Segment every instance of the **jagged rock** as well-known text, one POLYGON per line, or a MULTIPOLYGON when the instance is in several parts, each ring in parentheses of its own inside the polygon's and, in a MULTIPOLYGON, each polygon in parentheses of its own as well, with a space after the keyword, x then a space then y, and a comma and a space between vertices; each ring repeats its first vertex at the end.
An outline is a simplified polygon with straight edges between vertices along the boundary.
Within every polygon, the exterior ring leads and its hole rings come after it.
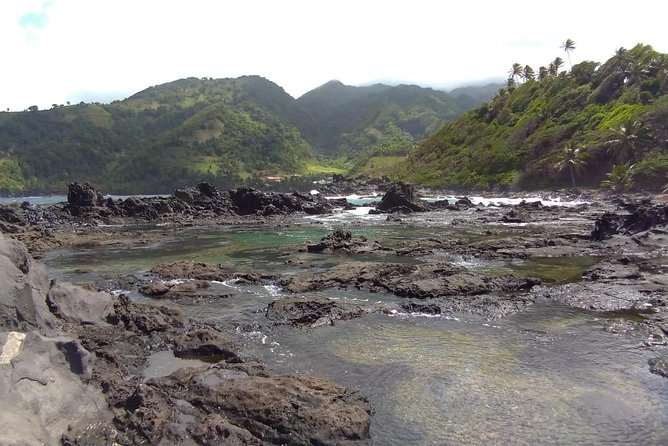
POLYGON ((86 208, 104 205, 104 199, 101 193, 94 187, 88 183, 80 184, 79 182, 69 183, 67 196, 68 204, 71 210, 74 210, 80 208, 86 208))
POLYGON ((174 355, 178 357, 206 357, 209 362, 212 360, 218 361, 223 360, 231 363, 238 362, 242 362, 235 351, 238 347, 231 340, 220 333, 211 329, 205 328, 186 332, 174 338, 174 355))
POLYGON ((288 297, 271 302, 267 308, 266 317, 271 320, 277 322, 286 323, 297 326, 305 326, 314 324, 321 319, 326 318, 330 321, 351 319, 360 316, 364 311, 358 307, 345 307, 334 301, 324 298, 288 297))
POLYGON ((380 202, 376 207, 377 210, 388 212, 404 212, 408 210, 411 212, 422 212, 426 211, 428 207, 417 198, 414 185, 399 182, 391 186, 389 189, 384 195, 380 202))
POLYGON ((668 356, 662 355, 657 357, 649 359, 648 362, 649 368, 652 373, 668 378, 668 356))
POLYGON ((439 305, 433 304, 426 304, 410 301, 412 302, 401 303, 400 306, 405 310, 412 313, 421 313, 425 314, 436 315, 441 314, 442 311, 439 305))
POLYGON ((144 295, 154 297, 158 296, 162 296, 166 294, 170 291, 170 287, 165 284, 165 283, 157 281, 153 281, 143 285, 139 288, 139 292, 144 295))
POLYGON ((214 281, 224 281, 235 277, 235 273, 231 265, 220 264, 218 265, 212 265, 200 262, 185 261, 175 263, 158 265, 152 268, 151 272, 165 279, 190 279, 214 281))
POLYGON ((590 268, 582 274, 583 279, 587 281, 606 280, 633 279, 637 279, 641 277, 640 268, 634 264, 613 263, 608 261, 604 261, 590 268))
POLYGON ((657 226, 668 224, 668 204, 654 204, 647 200, 638 204, 628 203, 623 206, 632 212, 628 215, 620 215, 608 212, 605 213, 596 220, 594 229, 591 234, 591 240, 596 241, 600 241, 609 238, 616 233, 633 234, 648 230, 657 226))

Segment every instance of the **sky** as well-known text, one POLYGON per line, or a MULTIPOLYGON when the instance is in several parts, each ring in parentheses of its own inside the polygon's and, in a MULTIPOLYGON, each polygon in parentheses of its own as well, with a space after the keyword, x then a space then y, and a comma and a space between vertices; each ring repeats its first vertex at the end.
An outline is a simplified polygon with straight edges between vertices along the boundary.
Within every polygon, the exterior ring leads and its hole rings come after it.
POLYGON ((406 83, 445 89, 506 78, 513 63, 529 64, 535 69, 559 56, 567 59, 560 45, 569 37, 577 44, 571 55, 573 63, 589 60, 604 62, 621 46, 629 48, 640 42, 652 45, 657 50, 668 54, 668 34, 665 23, 668 12, 668 0, 620 1, 574 1, 548 2, 517 0, 509 2, 477 0, 447 1, 295 0, 0 0, 0 37, 2 68, 0 72, 0 110, 23 110, 34 104, 46 109, 55 104, 120 100, 148 87, 186 77, 233 77, 256 74, 266 77, 296 97, 334 78, 350 85, 406 83))

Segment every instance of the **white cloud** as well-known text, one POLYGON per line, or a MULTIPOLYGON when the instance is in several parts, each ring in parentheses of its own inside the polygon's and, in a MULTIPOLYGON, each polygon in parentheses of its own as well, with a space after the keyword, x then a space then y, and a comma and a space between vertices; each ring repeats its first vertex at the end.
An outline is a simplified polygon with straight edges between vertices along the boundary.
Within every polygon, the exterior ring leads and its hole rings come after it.
POLYGON ((427 85, 446 86, 505 76, 513 61, 537 67, 564 53, 558 47, 568 36, 576 41, 573 63, 586 59, 604 61, 620 46, 631 47, 639 42, 651 44, 659 51, 668 52, 668 33, 664 32, 663 18, 668 16, 668 2, 648 0, 638 8, 621 1, 544 4, 522 0, 512 2, 484 1, 452 2, 424 1, 282 1, 268 0, 200 1, 54 0, 50 2, 3 0, 0 4, 0 38, 4 43, 4 68, 0 90, 0 108, 23 109, 33 104, 44 106, 82 98, 83 91, 89 101, 97 91, 101 100, 127 95, 156 84, 190 76, 234 77, 245 74, 260 74, 282 86, 295 97, 333 78, 352 84, 363 84, 382 79, 427 85), (45 27, 30 27, 30 37, 18 22, 29 13, 46 13, 45 27))

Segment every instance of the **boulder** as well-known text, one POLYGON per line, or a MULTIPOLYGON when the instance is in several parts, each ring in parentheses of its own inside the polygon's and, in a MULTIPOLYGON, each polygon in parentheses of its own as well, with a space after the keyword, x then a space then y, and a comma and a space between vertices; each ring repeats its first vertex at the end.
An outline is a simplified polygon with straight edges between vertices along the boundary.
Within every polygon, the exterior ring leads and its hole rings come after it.
POLYGON ((82 184, 78 182, 68 184, 68 189, 67 198, 70 209, 74 209, 83 207, 85 208, 89 207, 102 206, 104 205, 104 199, 101 193, 94 187, 88 183, 82 184))
POLYGON ((401 182, 397 182, 391 186, 384 195, 380 202, 375 208, 379 210, 388 212, 393 209, 403 210, 407 209, 413 212, 423 212, 427 210, 428 206, 416 197, 415 186, 401 182))
POLYGON ((65 321, 77 324, 106 324, 106 319, 113 311, 114 300, 112 294, 101 292, 95 292, 67 283, 53 282, 46 297, 47 304, 52 313, 65 321))
POLYGON ((326 319, 330 322, 336 320, 345 320, 354 318, 363 314, 363 310, 358 307, 345 307, 334 301, 324 298, 286 297, 272 302, 267 306, 266 317, 273 321, 298 326, 307 326, 315 324, 320 320, 326 319))
POLYGON ((177 357, 196 357, 200 359, 204 359, 208 362, 228 361, 229 363, 242 362, 235 351, 239 348, 228 338, 218 332, 208 328, 204 328, 186 332, 174 338, 174 355, 177 357))
POLYGON ((62 337, 54 338, 44 337, 34 332, 28 332, 10 363, 0 363, 0 423, 3 427, 0 431, 0 444, 6 445, 31 444, 60 444, 61 435, 69 429, 82 429, 93 423, 102 420, 111 420, 111 415, 100 389, 85 384, 85 380, 90 378, 92 356, 74 339, 62 337))

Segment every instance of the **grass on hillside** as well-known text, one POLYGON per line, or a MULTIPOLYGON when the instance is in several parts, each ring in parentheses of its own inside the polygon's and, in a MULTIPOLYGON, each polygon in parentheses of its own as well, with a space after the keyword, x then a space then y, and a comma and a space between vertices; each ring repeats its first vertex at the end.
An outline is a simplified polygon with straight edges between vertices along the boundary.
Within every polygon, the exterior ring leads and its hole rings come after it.
POLYGON ((384 176, 391 176, 394 167, 400 162, 405 160, 407 156, 373 156, 366 160, 365 164, 356 170, 355 174, 372 178, 384 176))

